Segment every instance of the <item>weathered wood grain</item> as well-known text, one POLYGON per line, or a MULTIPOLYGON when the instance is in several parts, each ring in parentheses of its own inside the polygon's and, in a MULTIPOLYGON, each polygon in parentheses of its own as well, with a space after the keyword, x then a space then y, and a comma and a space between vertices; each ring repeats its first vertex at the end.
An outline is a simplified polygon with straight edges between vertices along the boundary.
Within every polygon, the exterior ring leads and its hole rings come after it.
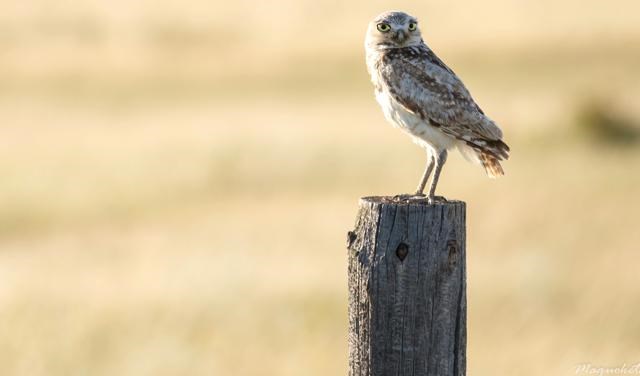
POLYGON ((348 234, 349 263, 348 270, 349 298, 349 376, 458 376, 466 374, 466 328, 465 203, 456 200, 429 205, 424 201, 404 201, 386 197, 368 197, 361 199, 355 229, 348 234))

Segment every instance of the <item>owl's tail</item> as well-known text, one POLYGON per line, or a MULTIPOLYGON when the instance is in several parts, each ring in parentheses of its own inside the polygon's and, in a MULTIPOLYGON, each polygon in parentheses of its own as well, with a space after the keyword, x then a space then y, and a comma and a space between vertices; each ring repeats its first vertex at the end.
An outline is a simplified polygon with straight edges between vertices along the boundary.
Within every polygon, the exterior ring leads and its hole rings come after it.
POLYGON ((487 174, 490 178, 496 178, 504 175, 504 171, 500 163, 500 160, 494 156, 488 153, 484 152, 479 152, 478 157, 485 170, 487 174))
POLYGON ((487 174, 491 178, 496 178, 505 174, 500 163, 501 160, 505 160, 509 158, 509 153, 510 149, 507 144, 500 140, 492 140, 490 141, 485 141, 481 148, 477 149, 478 157, 484 168, 487 174))
POLYGON ((467 159, 482 165, 490 178, 496 178, 504 175, 504 171, 501 165, 500 161, 508 159, 510 149, 503 141, 499 140, 477 140, 473 143, 469 142, 462 143, 459 148, 462 153, 467 159))

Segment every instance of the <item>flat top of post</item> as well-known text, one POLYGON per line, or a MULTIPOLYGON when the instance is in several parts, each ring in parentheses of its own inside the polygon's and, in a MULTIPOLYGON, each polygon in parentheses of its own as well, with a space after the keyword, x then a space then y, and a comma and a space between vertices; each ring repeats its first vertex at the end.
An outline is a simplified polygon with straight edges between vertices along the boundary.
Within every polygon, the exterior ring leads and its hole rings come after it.
POLYGON ((466 203, 463 201, 450 199, 442 200, 437 200, 434 204, 429 204, 426 196, 424 197, 410 197, 388 196, 368 196, 360 198, 361 203, 364 202, 376 204, 390 204, 404 206, 402 205, 421 206, 427 206, 431 205, 434 206, 464 205, 466 203))

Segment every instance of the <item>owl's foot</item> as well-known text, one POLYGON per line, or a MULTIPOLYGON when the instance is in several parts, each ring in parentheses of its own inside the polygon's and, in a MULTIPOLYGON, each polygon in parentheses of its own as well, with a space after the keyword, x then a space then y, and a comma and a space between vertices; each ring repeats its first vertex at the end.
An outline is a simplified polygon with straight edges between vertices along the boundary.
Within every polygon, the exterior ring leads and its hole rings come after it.
POLYGON ((403 194, 395 195, 393 198, 394 201, 418 201, 425 200, 426 196, 424 194, 420 193, 416 193, 412 194, 403 194))
POLYGON ((423 194, 419 193, 412 194, 401 194, 393 196, 393 200, 396 201, 414 202, 419 201, 426 201, 430 205, 437 203, 446 203, 447 199, 442 196, 427 196, 423 194))
POLYGON ((438 202, 442 203, 447 202, 447 199, 445 197, 441 196, 429 196, 427 199, 427 201, 430 205, 438 202))

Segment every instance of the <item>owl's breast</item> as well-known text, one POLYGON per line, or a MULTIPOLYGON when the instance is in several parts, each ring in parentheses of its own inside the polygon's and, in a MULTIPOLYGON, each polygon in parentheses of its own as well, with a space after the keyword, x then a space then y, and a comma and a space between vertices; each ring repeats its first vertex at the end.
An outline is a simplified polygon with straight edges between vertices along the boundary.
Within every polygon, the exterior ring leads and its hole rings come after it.
POLYGON ((431 147, 437 150, 448 149, 455 145, 456 140, 430 124, 415 113, 409 111, 384 90, 376 90, 376 99, 383 111, 385 117, 391 124, 409 134, 415 142, 424 147, 431 147))
POLYGON ((420 117, 413 113, 408 111, 401 105, 385 90, 376 90, 376 99, 381 107, 386 119, 395 126, 407 132, 412 133, 425 122, 420 117))

